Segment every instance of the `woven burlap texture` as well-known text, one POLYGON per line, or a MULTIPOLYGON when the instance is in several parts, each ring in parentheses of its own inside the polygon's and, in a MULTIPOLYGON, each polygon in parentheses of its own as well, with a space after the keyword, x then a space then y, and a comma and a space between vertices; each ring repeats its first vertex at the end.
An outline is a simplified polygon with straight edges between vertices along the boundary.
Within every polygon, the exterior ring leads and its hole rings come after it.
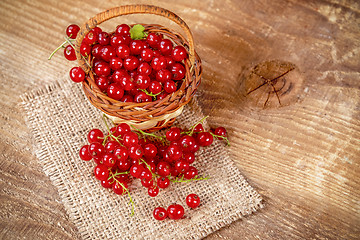
MULTIPOLYGON (((194 165, 198 168, 200 175, 209 176, 210 180, 196 181, 185 183, 174 183, 168 188, 160 191, 159 195, 154 198, 149 197, 145 188, 136 180, 129 184, 132 198, 135 204, 135 214, 131 217, 131 206, 127 195, 121 196, 114 194, 111 190, 103 188, 93 175, 94 162, 85 162, 80 159, 78 153, 80 147, 87 143, 86 138, 88 131, 93 128, 106 129, 101 116, 101 112, 92 106, 83 93, 80 84, 75 84, 66 79, 27 94, 22 96, 23 104, 26 114, 26 121, 34 137, 34 150, 45 174, 49 176, 52 182, 58 189, 61 198, 67 212, 79 231, 83 239, 200 239, 242 217, 252 213, 263 206, 261 196, 251 187, 241 174, 230 158, 224 142, 214 141, 213 145, 199 151, 194 165), (185 218, 176 221, 168 219, 159 222, 153 218, 152 213, 155 208, 161 206, 165 208, 173 203, 181 204, 185 209, 185 218), (191 209, 186 206, 185 199, 189 193, 197 193, 202 201, 200 206, 196 209, 191 209)), ((176 120, 175 126, 188 127, 203 118, 202 111, 194 99, 176 120)), ((208 127, 205 121, 205 129, 208 127)))

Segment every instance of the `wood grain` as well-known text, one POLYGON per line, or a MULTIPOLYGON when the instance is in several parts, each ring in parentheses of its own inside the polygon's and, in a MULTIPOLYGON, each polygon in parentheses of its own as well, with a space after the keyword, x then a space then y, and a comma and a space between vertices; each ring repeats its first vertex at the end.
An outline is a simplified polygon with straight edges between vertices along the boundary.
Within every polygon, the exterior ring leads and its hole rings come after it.
MULTIPOLYGON (((240 170, 248 180, 264 197, 266 207, 254 215, 245 218, 211 235, 206 239, 359 239, 360 233, 360 166, 360 66, 360 5, 358 1, 334 0, 280 0, 238 1, 234 0, 218 1, 144 1, 140 2, 159 5, 176 13, 186 21, 193 33, 196 50, 202 58, 204 69, 203 79, 198 93, 205 113, 210 115, 209 123, 214 126, 222 125, 228 128, 231 142, 230 150, 240 170), (267 108, 256 107, 251 99, 242 95, 244 79, 240 75, 260 63, 275 60, 290 62, 296 66, 302 79, 301 89, 293 100, 284 106, 274 106, 267 108)), ((70 23, 80 24, 104 9, 116 6, 117 1, 86 1, 2 0, 0 4, 0 109, 0 148, 1 152, 0 171, 0 239, 80 239, 76 228, 69 220, 56 189, 45 175, 32 152, 32 137, 26 126, 20 103, 21 94, 49 83, 60 77, 66 76, 73 63, 67 63, 59 53, 49 62, 46 57, 62 42, 65 27, 70 23)), ((153 20, 147 16, 124 17, 123 22, 148 22, 153 20)), ((156 22, 164 20, 155 17, 156 22)), ((122 1, 123 5, 132 1, 122 1)))

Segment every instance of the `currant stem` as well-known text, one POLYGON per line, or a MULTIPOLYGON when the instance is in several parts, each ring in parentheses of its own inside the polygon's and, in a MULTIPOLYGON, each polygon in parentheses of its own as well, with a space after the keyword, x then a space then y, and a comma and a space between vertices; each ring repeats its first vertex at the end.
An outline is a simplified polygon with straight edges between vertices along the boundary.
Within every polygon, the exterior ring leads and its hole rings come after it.
POLYGON ((139 132, 143 135, 150 136, 152 137, 161 139, 162 141, 164 140, 164 136, 159 136, 152 133, 148 133, 143 131, 144 130, 139 129, 132 125, 130 125, 133 129, 139 132))
POLYGON ((216 138, 220 138, 226 141, 228 147, 229 145, 230 147, 230 143, 228 139, 228 138, 223 136, 217 135, 211 132, 209 132, 212 136, 216 138))
POLYGON ((194 178, 190 179, 184 179, 184 177, 183 175, 180 179, 177 177, 174 179, 170 179, 171 182, 181 183, 185 182, 183 183, 194 181, 207 180, 211 178, 209 177, 199 177, 195 176, 194 178))
POLYGON ((135 203, 134 203, 130 193, 129 191, 120 181, 115 178, 116 176, 122 174, 126 174, 130 172, 125 172, 117 173, 117 171, 114 175, 111 170, 109 171, 111 175, 109 178, 109 179, 113 178, 123 189, 128 195, 130 201, 131 207, 132 205, 131 210, 131 216, 133 216, 134 215, 135 203))
POLYGON ((64 47, 64 45, 69 41, 64 41, 61 45, 54 50, 49 57, 48 60, 51 60, 52 56, 60 49, 64 47))
POLYGON ((192 136, 192 135, 194 132, 195 127, 199 124, 202 124, 205 119, 209 117, 210 116, 206 116, 204 117, 199 121, 192 126, 189 130, 188 132, 182 132, 182 134, 186 134, 190 136, 192 136))

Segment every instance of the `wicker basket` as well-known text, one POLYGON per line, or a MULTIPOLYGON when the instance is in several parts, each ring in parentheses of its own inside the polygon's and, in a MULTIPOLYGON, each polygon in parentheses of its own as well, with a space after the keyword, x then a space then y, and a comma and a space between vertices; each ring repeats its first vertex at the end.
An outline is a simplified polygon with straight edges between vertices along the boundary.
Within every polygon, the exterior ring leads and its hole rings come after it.
POLYGON ((138 128, 149 131, 153 131, 170 126, 181 112, 184 105, 190 101, 200 83, 202 71, 201 61, 194 49, 193 37, 189 28, 183 20, 175 14, 165 9, 150 5, 128 5, 110 9, 100 13, 87 21, 81 28, 76 39, 75 45, 75 49, 79 65, 87 74, 87 78, 83 83, 83 89, 87 97, 94 106, 108 115, 116 123, 126 122, 131 124, 138 128), (152 24, 143 24, 147 32, 151 32, 160 33, 171 40, 177 45, 183 45, 188 51, 189 57, 184 63, 186 71, 185 79, 178 90, 163 99, 151 102, 138 103, 132 102, 123 102, 115 100, 109 97, 99 89, 95 83, 94 75, 85 59, 80 56, 80 45, 86 34, 92 29, 103 22, 115 17, 129 14, 153 14, 165 17, 177 23, 185 32, 186 40, 183 36, 160 25, 152 24))

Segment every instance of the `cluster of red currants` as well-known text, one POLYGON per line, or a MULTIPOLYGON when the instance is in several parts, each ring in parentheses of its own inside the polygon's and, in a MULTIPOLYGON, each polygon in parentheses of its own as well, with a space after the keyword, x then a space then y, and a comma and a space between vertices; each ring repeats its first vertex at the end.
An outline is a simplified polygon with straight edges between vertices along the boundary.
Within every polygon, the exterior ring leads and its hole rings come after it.
POLYGON ((139 179, 142 185, 148 189, 148 195, 154 197, 158 195, 160 189, 164 189, 170 186, 171 182, 185 182, 210 179, 207 177, 199 177, 197 168, 191 165, 195 160, 195 153, 202 147, 210 146, 213 142, 214 138, 227 140, 225 128, 219 127, 212 131, 205 131, 200 121, 188 130, 181 129, 177 127, 172 127, 166 131, 165 136, 159 136, 152 133, 147 133, 138 129, 132 130, 128 124, 122 123, 108 130, 107 135, 98 129, 93 129, 88 133, 87 138, 89 145, 84 145, 80 150, 79 154, 81 159, 87 161, 93 159, 96 164, 94 171, 95 178, 99 180, 104 188, 111 188, 117 194, 121 195, 126 193, 130 196, 128 185, 133 179, 139 179))
MULTIPOLYGON (((136 25, 132 28, 124 23, 116 27, 115 33, 110 33, 103 31, 98 27, 93 28, 85 37, 81 44, 80 51, 81 55, 90 62, 92 71, 95 77, 95 82, 101 91, 107 94, 110 98, 124 102, 147 102, 162 99, 168 95, 178 90, 182 83, 186 72, 184 62, 188 56, 186 49, 182 45, 175 46, 170 39, 164 38, 162 34, 144 32, 145 28, 141 25, 136 25), (133 29, 137 34, 131 34, 133 29)), ((73 67, 70 71, 70 78, 75 82, 83 82, 86 76, 85 72, 79 67, 73 67)), ((77 25, 74 24, 67 26, 66 33, 70 40, 75 39, 80 28, 77 25)), ((73 46, 70 44, 64 48, 64 56, 69 60, 76 60, 76 55, 73 46)))
MULTIPOLYGON (((181 219, 184 215, 185 211, 182 205, 178 204, 172 204, 166 209, 162 207, 158 207, 154 209, 153 213, 153 217, 157 220, 163 220, 167 218, 168 217, 171 219, 176 220, 181 219)), ((198 207, 200 204, 200 198, 195 194, 189 194, 186 198, 186 203, 189 207, 193 209, 198 207)))

